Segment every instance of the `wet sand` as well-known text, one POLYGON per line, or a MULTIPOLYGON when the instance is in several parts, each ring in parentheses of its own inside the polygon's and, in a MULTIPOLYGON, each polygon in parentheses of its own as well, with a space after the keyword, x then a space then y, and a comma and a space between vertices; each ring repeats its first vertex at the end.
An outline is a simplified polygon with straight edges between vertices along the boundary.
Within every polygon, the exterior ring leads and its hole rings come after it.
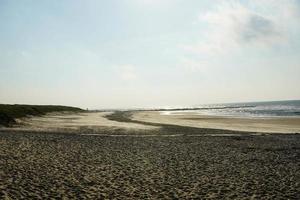
POLYGON ((179 111, 176 115, 166 115, 161 112, 157 111, 145 111, 143 112, 136 112, 132 115, 132 119, 140 121, 155 123, 167 124, 171 124, 185 126, 200 128, 208 128, 229 130, 244 131, 256 132, 273 133, 300 133, 300 117, 292 117, 260 118, 243 118, 233 117, 215 116, 201 115, 194 113, 190 112, 188 113, 184 112, 180 113, 179 111))
MULTIPOLYGON (((18 129, 0 129, 0 199, 128 199, 300 199, 300 192, 300 134, 290 134, 250 135, 235 131, 190 128, 186 127, 164 125, 160 128, 139 129, 125 128, 112 128, 106 127, 95 129, 77 129, 72 132, 61 129, 57 131, 34 131, 18 129)), ((133 124, 143 125, 137 122, 133 124)))

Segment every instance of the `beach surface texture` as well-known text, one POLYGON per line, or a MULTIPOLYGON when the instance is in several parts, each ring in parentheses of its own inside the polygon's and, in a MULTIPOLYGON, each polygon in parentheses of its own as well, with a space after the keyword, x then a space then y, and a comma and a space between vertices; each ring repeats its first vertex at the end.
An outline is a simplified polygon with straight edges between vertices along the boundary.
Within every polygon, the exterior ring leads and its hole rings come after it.
POLYGON ((257 118, 253 117, 236 117, 226 116, 206 115, 202 115, 197 113, 189 112, 178 112, 174 115, 165 114, 164 112, 156 111, 146 111, 142 112, 135 112, 133 115, 133 119, 135 120, 154 123, 171 124, 185 126, 201 128, 207 128, 220 129, 242 131, 253 132, 276 133, 300 133, 300 117, 261 117, 257 118))
MULTIPOLYGON (((233 130, 211 129, 213 127, 192 126, 178 119, 166 121, 165 116, 150 112, 93 112, 89 113, 52 113, 44 116, 19 119, 17 124, 12 127, 0 129, 0 199, 135 199, 300 199, 300 134, 272 134, 273 131, 256 132, 248 132, 233 130)), ((194 123, 201 123, 201 119, 188 119, 194 123)), ((295 127, 290 123, 288 127, 295 127)))

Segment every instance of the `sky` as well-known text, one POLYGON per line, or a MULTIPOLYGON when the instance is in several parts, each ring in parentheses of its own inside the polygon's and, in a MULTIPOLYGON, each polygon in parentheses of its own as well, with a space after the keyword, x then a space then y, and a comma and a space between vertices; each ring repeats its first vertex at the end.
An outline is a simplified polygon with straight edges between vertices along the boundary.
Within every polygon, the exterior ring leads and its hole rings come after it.
POLYGON ((0 103, 15 104, 53 104, 77 106, 90 109, 193 106, 201 104, 235 102, 300 99, 300 0, 137 0, 0 0, 0 103))

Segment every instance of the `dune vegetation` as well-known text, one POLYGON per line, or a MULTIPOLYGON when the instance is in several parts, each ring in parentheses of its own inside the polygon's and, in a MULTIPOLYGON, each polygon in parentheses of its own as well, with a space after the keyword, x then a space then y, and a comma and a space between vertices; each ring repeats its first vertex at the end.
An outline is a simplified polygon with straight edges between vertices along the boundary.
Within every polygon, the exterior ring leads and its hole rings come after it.
POLYGON ((18 118, 29 116, 38 116, 43 115, 50 112, 59 112, 66 111, 79 112, 83 111, 82 109, 74 107, 67 106, 53 105, 16 105, 4 104, 0 104, 0 125, 5 126, 9 126, 15 123, 15 119, 18 118))

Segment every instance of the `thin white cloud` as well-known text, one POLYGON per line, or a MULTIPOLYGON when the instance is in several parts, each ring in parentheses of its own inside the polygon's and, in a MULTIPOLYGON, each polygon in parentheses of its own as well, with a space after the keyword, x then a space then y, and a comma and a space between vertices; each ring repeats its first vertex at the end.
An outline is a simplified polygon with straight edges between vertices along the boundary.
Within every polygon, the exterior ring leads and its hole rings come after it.
POLYGON ((196 52, 205 55, 210 55, 218 53, 227 53, 233 50, 241 49, 240 47, 248 45, 258 47, 272 47, 278 45, 286 44, 289 40, 290 31, 299 24, 298 6, 296 1, 292 0, 276 0, 264 0, 260 1, 256 0, 248 2, 247 4, 236 1, 223 1, 213 9, 199 16, 200 23, 205 23, 208 28, 207 30, 202 32, 202 38, 197 44, 189 45, 185 45, 185 50, 196 52))
POLYGON ((167 0, 135 0, 136 2, 146 5, 160 5, 171 2, 173 1, 167 0))
POLYGON ((182 57, 180 61, 180 66, 181 66, 186 70, 192 72, 198 72, 205 73, 211 69, 211 66, 208 61, 204 60, 199 60, 191 59, 187 57, 182 57))
POLYGON ((137 77, 136 67, 133 65, 121 65, 116 68, 118 76, 119 76, 119 78, 125 81, 131 81, 136 79, 137 77))

